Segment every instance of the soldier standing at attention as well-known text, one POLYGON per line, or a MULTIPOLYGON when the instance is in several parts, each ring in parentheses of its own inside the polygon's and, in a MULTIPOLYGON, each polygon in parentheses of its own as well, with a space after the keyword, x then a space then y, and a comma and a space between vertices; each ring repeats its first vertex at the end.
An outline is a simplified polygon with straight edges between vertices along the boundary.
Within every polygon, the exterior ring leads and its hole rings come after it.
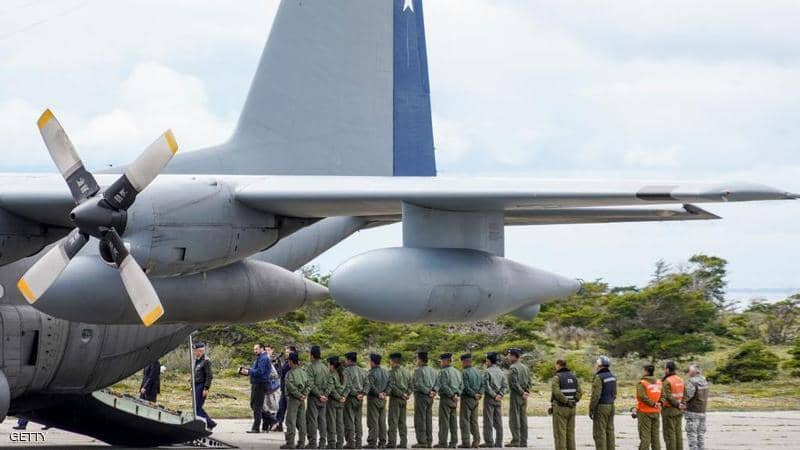
POLYGON ((285 419, 286 423, 286 429, 285 433, 286 443, 280 447, 286 449, 304 448, 303 442, 306 431, 305 427, 306 423, 305 404, 310 388, 309 378, 307 372, 300 366, 298 353, 291 353, 288 357, 288 363, 290 369, 286 375, 285 383, 287 398, 287 407, 285 419), (295 443, 295 436, 299 440, 295 443))
POLYGON ((497 366, 498 354, 494 352, 490 352, 486 354, 485 364, 487 369, 483 374, 483 383, 482 383, 484 395, 483 407, 484 443, 480 447, 491 448, 498 448, 502 447, 503 440, 502 407, 502 400, 508 391, 508 384, 504 372, 497 366))
POLYGON ((327 449, 339 449, 343 448, 345 435, 344 422, 344 405, 347 400, 347 389, 344 383, 343 369, 338 356, 332 356, 327 359, 329 371, 329 400, 326 409, 327 449))
POLYGON ((507 359, 510 365, 508 380, 510 391, 509 426, 512 436, 512 441, 505 446, 509 447, 526 447, 528 434, 527 415, 527 402, 531 385, 531 380, 529 368, 519 361, 522 351, 516 347, 508 350, 507 355, 507 359))
POLYGON ((478 425, 478 407, 482 393, 482 378, 480 372, 472 365, 472 354, 462 354, 460 358, 462 365, 462 375, 463 387, 461 397, 461 403, 459 413, 459 420, 462 443, 460 448, 477 448, 480 443, 480 431, 478 425), (472 436, 472 440, 470 443, 470 436, 472 436))
POLYGON ((414 394, 414 424, 417 443, 413 445, 413 448, 430 448, 432 444, 432 410, 433 400, 436 395, 435 386, 437 375, 435 370, 428 366, 428 352, 421 351, 417 353, 416 363, 417 367, 414 372, 412 382, 412 387, 414 394))
POLYGON ((321 360, 321 350, 319 346, 312 346, 309 353, 311 362, 307 369, 309 377, 309 383, 310 391, 307 399, 306 422, 308 441, 308 448, 325 448, 327 433, 326 426, 326 406, 328 401, 329 387, 328 383, 329 379, 329 372, 321 360))
POLYGON ((565 360, 560 359, 555 362, 556 374, 551 381, 551 397, 553 424, 553 430, 556 450, 575 450, 575 412, 577 403, 581 398, 583 393, 578 379, 568 367, 565 360))
POLYGON ((596 372, 593 380, 589 411, 589 416, 593 423, 593 437, 597 450, 615 450, 614 421, 615 409, 614 404, 617 394, 617 385, 616 378, 610 370, 610 359, 605 356, 600 356, 596 362, 596 372))
POLYGON ((161 364, 159 360, 156 360, 144 367, 142 380, 140 387, 140 398, 155 403, 157 400, 157 396, 160 392, 160 382, 161 364))
POLYGON ((639 450, 660 450, 659 423, 659 419, 660 407, 659 402, 662 394, 662 383, 654 377, 654 371, 655 369, 653 365, 645 365, 643 368, 643 376, 636 388, 636 392, 637 406, 635 412, 635 417, 637 418, 638 430, 640 441, 639 450))
POLYGON ((665 374, 662 380, 663 386, 661 395, 662 413, 662 424, 664 440, 667 450, 683 450, 682 433, 682 422, 683 410, 686 406, 683 404, 684 394, 684 382, 676 373, 676 365, 672 360, 665 363, 665 374))
POLYGON ((363 432, 362 429, 362 405, 367 389, 366 372, 357 365, 357 353, 353 352, 347 352, 345 356, 344 380, 348 398, 345 407, 344 415, 345 423, 346 448, 353 449, 361 448, 363 432))
POLYGON ((406 370, 401 366, 402 357, 401 353, 392 353, 390 357, 391 369, 389 373, 389 390, 390 396, 389 403, 388 426, 388 438, 386 448, 408 448, 407 437, 406 414, 407 402, 411 394, 410 377, 406 370), (399 434, 399 445, 397 438, 399 434))
POLYGON ((458 424, 456 410, 463 387, 463 382, 460 372, 452 366, 452 353, 445 353, 440 356, 441 369, 438 374, 435 390, 437 391, 440 399, 439 406, 439 423, 438 444, 433 447, 437 448, 455 448, 458 440, 458 424), (450 439, 448 444, 448 433, 449 431, 450 439))
POLYGON ((370 354, 370 369, 367 375, 367 419, 368 435, 366 448, 383 448, 387 440, 386 399, 389 394, 389 374, 381 365, 381 355, 375 354, 370 354))
POLYGON ((687 372, 689 377, 686 387, 686 413, 685 411, 687 437, 690 450, 704 450, 704 435, 706 431, 706 408, 708 403, 709 387, 707 380, 701 373, 700 368, 696 365, 690 365, 687 372))

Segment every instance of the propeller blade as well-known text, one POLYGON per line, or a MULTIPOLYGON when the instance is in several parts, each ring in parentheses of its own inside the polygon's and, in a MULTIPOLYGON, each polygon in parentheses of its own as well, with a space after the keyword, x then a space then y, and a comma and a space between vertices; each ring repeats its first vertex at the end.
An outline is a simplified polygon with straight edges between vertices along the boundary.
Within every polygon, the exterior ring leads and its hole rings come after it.
POLYGON ((143 324, 149 327, 163 315, 164 310, 156 292, 147 276, 125 246, 119 234, 112 228, 106 236, 114 251, 115 262, 119 269, 123 284, 143 324))
POLYGON ((17 284, 19 290, 31 305, 38 300, 58 278, 63 272, 72 258, 83 248, 90 238, 76 229, 63 239, 30 267, 17 284))
POLYGON ((39 118, 37 123, 46 146, 53 160, 66 181, 74 199, 77 205, 95 195, 100 189, 93 175, 86 170, 72 143, 61 125, 48 108, 39 118))
POLYGON ((178 150, 178 145, 170 129, 168 130, 152 144, 126 169, 124 174, 111 185, 103 194, 106 201, 114 208, 120 210, 126 210, 132 205, 137 194, 142 192, 156 177, 164 168, 178 150))

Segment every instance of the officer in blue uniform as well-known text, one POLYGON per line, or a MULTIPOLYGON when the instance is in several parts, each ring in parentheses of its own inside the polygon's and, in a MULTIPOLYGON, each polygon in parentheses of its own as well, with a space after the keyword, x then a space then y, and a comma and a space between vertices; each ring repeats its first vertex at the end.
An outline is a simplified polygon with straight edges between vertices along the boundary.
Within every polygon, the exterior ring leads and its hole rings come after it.
POLYGON ((199 342, 194 345, 194 390, 196 415, 205 419, 207 424, 208 429, 212 430, 216 427, 217 423, 207 415, 203 407, 206 399, 208 395, 213 377, 211 362, 205 355, 205 343, 199 342))

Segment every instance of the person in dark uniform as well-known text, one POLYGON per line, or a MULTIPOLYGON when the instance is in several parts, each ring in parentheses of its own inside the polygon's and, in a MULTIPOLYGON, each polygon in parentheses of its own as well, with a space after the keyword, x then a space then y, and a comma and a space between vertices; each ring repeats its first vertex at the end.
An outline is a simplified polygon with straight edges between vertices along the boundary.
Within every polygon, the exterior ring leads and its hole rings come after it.
POLYGON ((205 343, 199 342, 194 345, 194 355, 195 359, 194 368, 194 387, 196 416, 204 418, 206 421, 208 429, 212 430, 216 427, 217 423, 207 415, 203 407, 211 386, 213 376, 211 362, 205 355, 205 343))
POLYGON ((296 346, 284 346, 284 351, 283 356, 277 359, 280 369, 280 386, 281 394, 278 411, 275 420, 275 424, 271 431, 283 432, 283 424, 285 417, 287 405, 287 401, 285 385, 285 378, 290 369, 288 357, 291 353, 297 353, 296 346))
POLYGON ((140 387, 140 398, 155 403, 157 400, 157 396, 160 392, 160 382, 161 366, 160 361, 156 360, 147 365, 143 370, 143 375, 140 387))
POLYGON ((614 424, 615 408, 614 404, 617 396, 617 381, 615 376, 610 370, 610 359, 605 356, 600 356, 596 362, 596 373, 593 379, 589 411, 589 416, 593 423, 593 436, 597 450, 615 450, 614 424))

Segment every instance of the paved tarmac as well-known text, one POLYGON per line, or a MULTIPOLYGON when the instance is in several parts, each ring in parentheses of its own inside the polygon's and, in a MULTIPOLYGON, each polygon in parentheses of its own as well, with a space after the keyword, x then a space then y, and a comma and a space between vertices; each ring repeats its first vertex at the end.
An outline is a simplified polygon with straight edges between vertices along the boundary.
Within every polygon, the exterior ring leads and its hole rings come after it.
MULTIPOLYGON (((784 412, 727 412, 709 413, 706 449, 769 449, 773 448, 794 449, 800 448, 800 411, 784 412)), ((103 443, 86 437, 54 429, 40 431, 41 427, 33 423, 28 426, 27 434, 22 435, 10 428, 16 423, 10 418, 0 425, 0 447, 74 448, 101 447, 103 443), (26 438, 27 442, 21 442, 19 438, 26 438)), ((251 423, 247 420, 219 420, 219 425, 212 437, 241 448, 278 448, 283 442, 283 433, 245 434, 251 423)), ((545 417, 529 417, 529 449, 553 449, 551 420, 545 417)), ((618 449, 635 449, 638 445, 636 422, 627 415, 618 415, 615 421, 618 449)), ((590 420, 586 417, 578 417, 576 435, 578 448, 593 448, 590 420)), ((413 426, 409 430, 409 444, 413 444, 413 426)), ((507 429, 505 433, 507 443, 510 435, 507 429)), ((408 425, 414 421, 409 416, 408 425)), ((438 429, 434 422, 434 430, 438 429)))

